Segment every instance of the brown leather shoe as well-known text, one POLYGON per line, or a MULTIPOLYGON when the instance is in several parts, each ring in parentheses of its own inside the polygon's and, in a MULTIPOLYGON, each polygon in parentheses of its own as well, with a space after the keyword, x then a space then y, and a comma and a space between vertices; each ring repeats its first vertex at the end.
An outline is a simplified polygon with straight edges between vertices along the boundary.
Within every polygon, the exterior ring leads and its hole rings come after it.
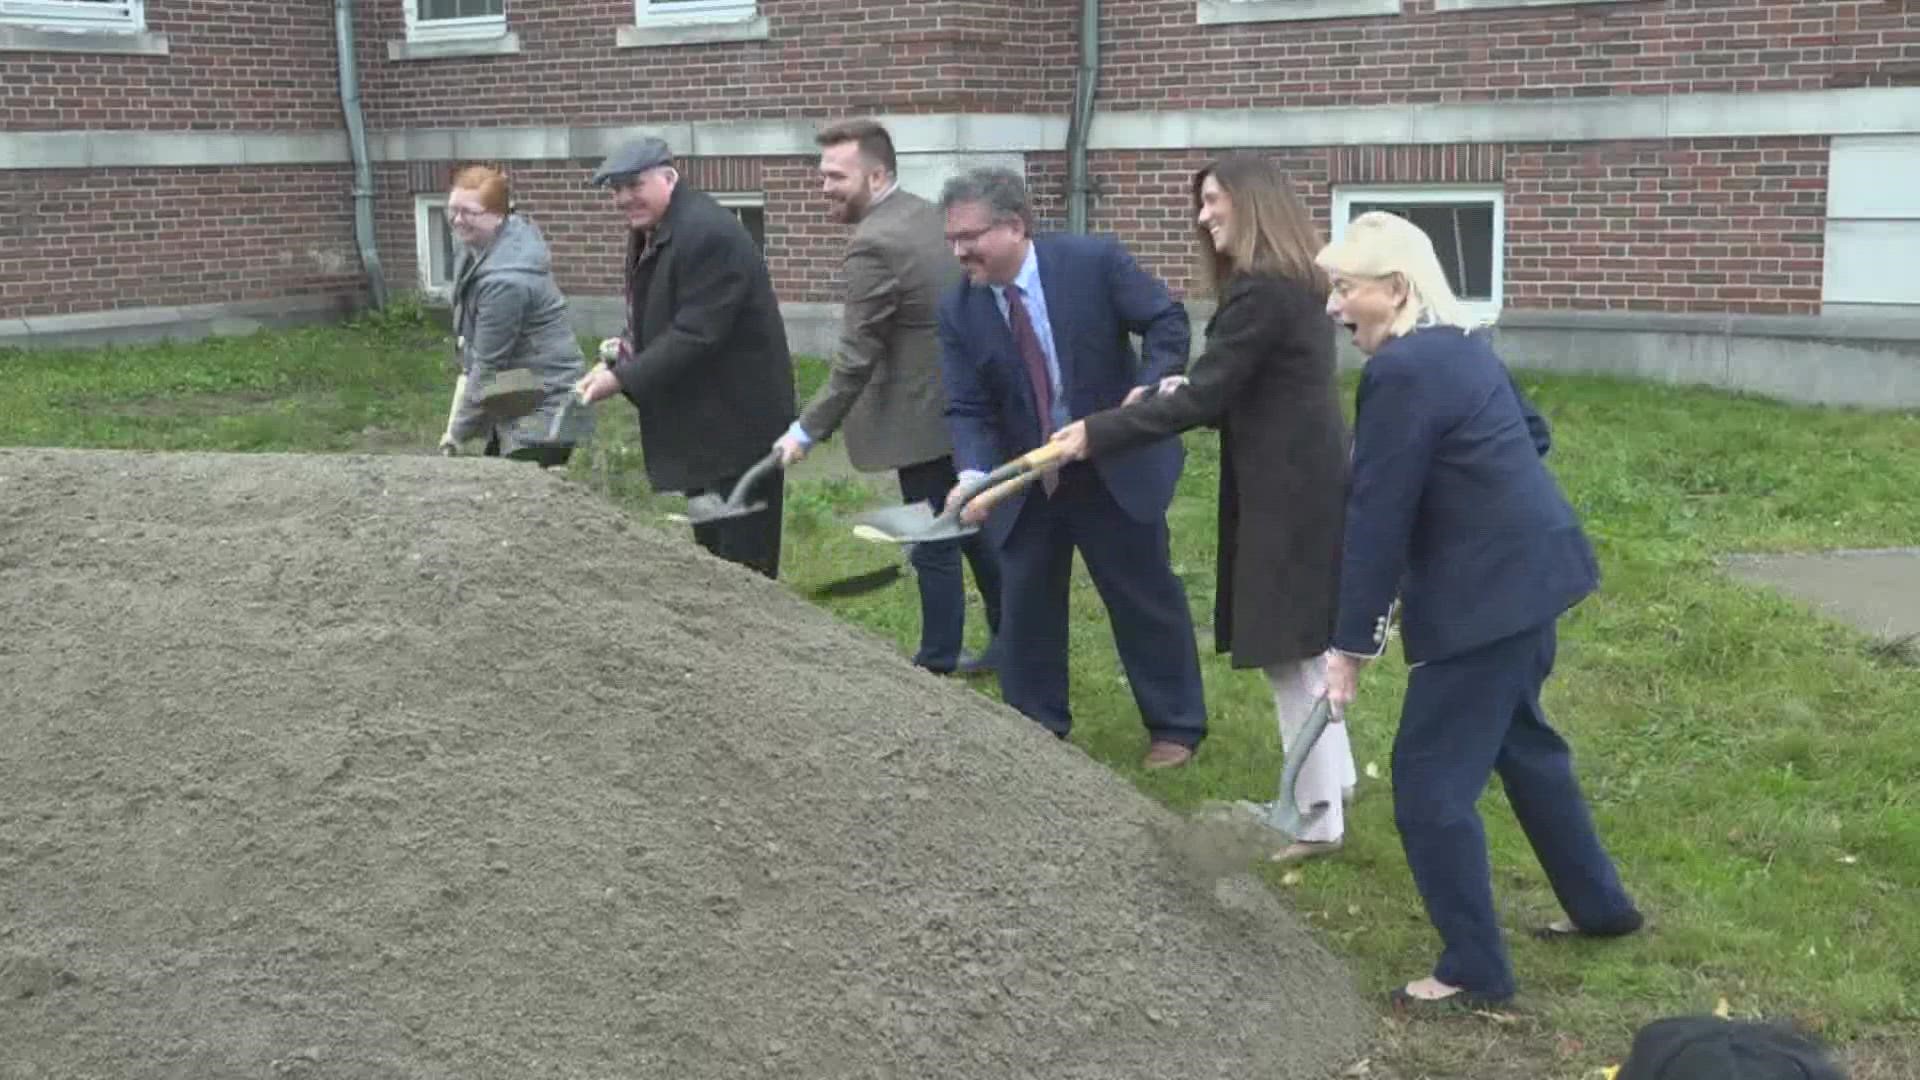
POLYGON ((1193 749, 1178 743, 1167 741, 1153 741, 1142 763, 1144 768, 1150 770, 1170 769, 1183 766, 1191 760, 1194 754, 1193 749))

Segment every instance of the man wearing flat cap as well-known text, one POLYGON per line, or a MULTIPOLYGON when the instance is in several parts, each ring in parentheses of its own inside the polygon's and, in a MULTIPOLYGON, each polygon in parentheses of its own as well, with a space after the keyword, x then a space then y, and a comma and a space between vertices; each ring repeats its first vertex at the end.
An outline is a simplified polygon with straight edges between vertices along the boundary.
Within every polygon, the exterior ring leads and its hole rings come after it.
MULTIPOLYGON (((646 472, 653 489, 724 497, 797 416, 793 372, 784 327, 765 263, 748 232, 732 213, 681 180, 666 142, 648 137, 618 147, 592 176, 591 184, 607 187, 630 229, 624 266, 627 331, 602 343, 601 360, 578 385, 588 403, 623 393, 637 410, 646 472)), ((765 511, 694 526, 695 541, 717 556, 777 578, 784 479, 776 469, 750 492, 750 501, 767 503, 765 511)))

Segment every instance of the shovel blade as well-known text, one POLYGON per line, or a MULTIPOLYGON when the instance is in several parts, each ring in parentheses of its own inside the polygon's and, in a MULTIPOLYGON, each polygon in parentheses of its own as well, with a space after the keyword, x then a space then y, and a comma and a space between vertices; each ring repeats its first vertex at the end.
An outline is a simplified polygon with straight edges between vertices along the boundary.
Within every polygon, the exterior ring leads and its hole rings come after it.
POLYGON ((904 544, 933 542, 964 537, 978 531, 977 526, 961 524, 957 519, 938 516, 923 502, 865 512, 855 517, 856 534, 864 538, 904 544))
POLYGON ((519 419, 536 411, 547 397, 547 390, 530 370, 516 368, 501 372, 480 387, 477 402, 479 408, 488 418, 496 422, 519 419))
POLYGON ((1295 839, 1321 821, 1331 807, 1317 806, 1304 814, 1298 809, 1297 782, 1306 760, 1332 719, 1332 705, 1324 693, 1317 701, 1306 725, 1296 740, 1293 752, 1287 755, 1277 796, 1270 808, 1267 820, 1269 825, 1295 839))
POLYGON ((685 516, 690 523, 696 525, 742 517, 766 510, 768 505, 765 501, 734 504, 717 494, 708 493, 691 497, 687 502, 685 516))

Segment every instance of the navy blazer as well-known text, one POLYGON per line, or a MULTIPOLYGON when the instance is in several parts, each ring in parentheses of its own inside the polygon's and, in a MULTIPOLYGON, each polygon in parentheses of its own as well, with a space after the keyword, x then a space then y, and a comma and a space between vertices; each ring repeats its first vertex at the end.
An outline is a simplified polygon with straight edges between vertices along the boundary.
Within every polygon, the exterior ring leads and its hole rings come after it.
POLYGON ((1548 448, 1547 425, 1523 398, 1485 336, 1437 326, 1392 339, 1369 359, 1359 382, 1335 648, 1373 656, 1383 651, 1396 590, 1400 595, 1402 648, 1409 663, 1447 659, 1550 621, 1598 587, 1596 557, 1571 508, 1542 459, 1548 448))
MULTIPOLYGON (((1045 233, 1032 238, 1070 418, 1076 420, 1120 404, 1130 390, 1185 371, 1191 334, 1187 312, 1161 282, 1140 268, 1117 240, 1105 237, 1045 233), (1133 352, 1132 332, 1143 336, 1144 362, 1133 352)), ((947 415, 958 469, 988 471, 1040 445, 1038 414, 1022 359, 991 289, 964 279, 943 300, 938 313, 942 373, 948 399, 947 415)), ((1144 523, 1165 515, 1183 466, 1185 451, 1176 435, 1091 463, 1127 516, 1144 523)), ((1003 542, 1026 498, 1025 492, 1008 499, 989 518, 983 529, 997 542, 1003 542)))

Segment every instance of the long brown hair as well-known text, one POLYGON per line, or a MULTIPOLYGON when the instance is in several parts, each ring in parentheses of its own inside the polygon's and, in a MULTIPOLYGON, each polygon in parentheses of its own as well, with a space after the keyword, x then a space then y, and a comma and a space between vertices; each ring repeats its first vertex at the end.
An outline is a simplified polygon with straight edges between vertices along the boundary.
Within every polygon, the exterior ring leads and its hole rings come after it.
POLYGON ((1255 154, 1230 154, 1198 170, 1192 181, 1192 200, 1198 248, 1198 280, 1205 291, 1217 298, 1224 283, 1236 273, 1276 273, 1307 284, 1313 293, 1324 298, 1329 288, 1327 276, 1314 260, 1323 242, 1305 207, 1294 194, 1287 176, 1268 160, 1255 154), (1227 196, 1232 206, 1227 251, 1217 251, 1208 230, 1198 224, 1202 187, 1210 175, 1227 196))

